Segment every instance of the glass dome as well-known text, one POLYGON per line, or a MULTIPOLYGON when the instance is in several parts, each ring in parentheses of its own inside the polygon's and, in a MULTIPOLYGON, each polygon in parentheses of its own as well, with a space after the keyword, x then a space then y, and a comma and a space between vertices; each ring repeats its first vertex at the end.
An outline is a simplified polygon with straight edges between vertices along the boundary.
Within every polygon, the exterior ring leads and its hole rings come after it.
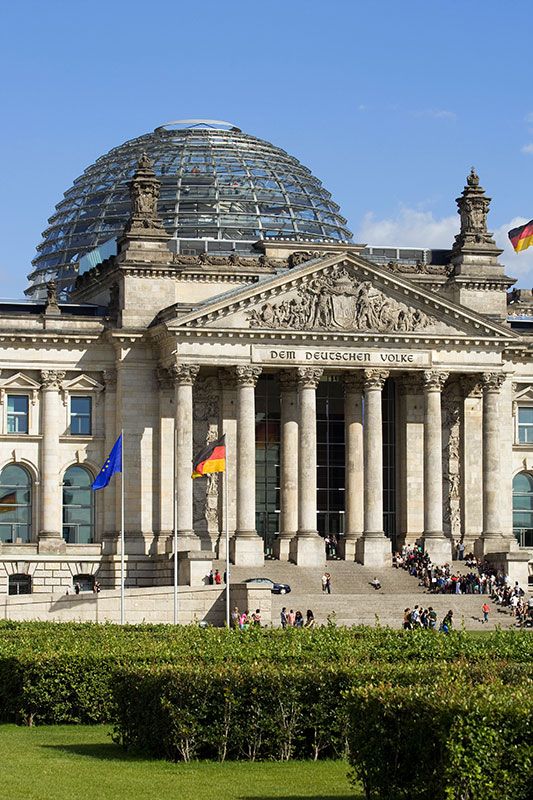
POLYGON ((43 296, 46 283, 56 278, 67 290, 75 278, 76 267, 72 267, 80 258, 104 243, 121 235, 130 212, 128 186, 140 155, 146 151, 161 182, 159 213, 165 227, 174 239, 220 242, 209 249, 232 250, 231 244, 278 238, 312 241, 349 240, 351 235, 337 205, 316 177, 295 158, 270 143, 247 134, 229 123, 205 120, 184 120, 163 125, 152 132, 128 141, 101 157, 77 179, 57 206, 37 250, 27 294, 37 299, 43 296))

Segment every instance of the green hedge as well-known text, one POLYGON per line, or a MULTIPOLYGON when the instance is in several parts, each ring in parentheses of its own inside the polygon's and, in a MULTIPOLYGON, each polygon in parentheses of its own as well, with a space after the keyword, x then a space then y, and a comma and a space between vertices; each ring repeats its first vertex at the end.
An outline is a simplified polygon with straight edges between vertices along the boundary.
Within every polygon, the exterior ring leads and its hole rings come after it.
MULTIPOLYGON (((453 666, 440 664, 411 664, 351 667, 310 665, 296 667, 270 664, 217 666, 207 671, 204 666, 148 666, 125 669, 117 672, 114 683, 116 710, 115 738, 127 748, 176 761, 194 758, 225 758, 272 759, 339 757, 346 754, 348 713, 352 716, 353 742, 366 725, 355 711, 360 689, 378 684, 394 687, 396 701, 416 688, 422 697, 435 682, 447 687, 459 685, 467 696, 477 685, 492 684, 495 671, 500 674, 499 687, 533 686, 533 670, 516 664, 498 663, 478 665, 460 663, 453 666)), ((430 717, 432 709, 428 707, 426 718, 430 717)))
POLYGON ((352 690, 348 703, 349 728, 348 733, 349 758, 353 768, 353 782, 362 781, 367 799, 392 800, 530 800, 533 795, 533 696, 531 683, 514 685, 488 679, 486 683, 475 686, 448 679, 431 684, 402 687, 388 685, 361 687, 352 690))
POLYGON ((0 622, 0 721, 23 721, 27 723, 93 723, 114 721, 115 701, 112 690, 117 672, 167 665, 187 669, 194 667, 200 672, 207 667, 208 674, 219 668, 230 667, 235 675, 238 668, 272 667, 276 669, 318 670, 326 674, 344 669, 354 680, 372 681, 391 679, 403 685, 418 680, 417 676, 434 674, 460 668, 462 664, 481 675, 495 670, 510 675, 530 674, 533 661, 533 638, 529 632, 497 632, 480 635, 458 632, 445 636, 429 631, 406 632, 375 628, 319 628, 312 630, 270 630, 253 628, 245 632, 190 627, 154 626, 128 626, 81 624, 0 622))

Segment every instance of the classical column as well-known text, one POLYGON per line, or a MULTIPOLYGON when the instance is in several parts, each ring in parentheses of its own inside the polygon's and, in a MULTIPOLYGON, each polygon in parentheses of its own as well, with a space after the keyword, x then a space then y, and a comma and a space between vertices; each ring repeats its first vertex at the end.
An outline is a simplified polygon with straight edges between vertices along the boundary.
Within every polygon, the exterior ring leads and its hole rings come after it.
POLYGON ((420 372, 402 374, 399 380, 398 427, 398 512, 397 547, 414 542, 423 537, 424 521, 423 484, 424 464, 424 402, 420 372))
POLYGON ((256 504, 255 465, 256 453, 255 430, 255 387, 262 370, 259 366, 237 366, 235 370, 237 389, 237 515, 235 536, 230 549, 234 564, 239 565, 256 566, 264 564, 263 543, 262 538, 256 533, 256 504))
POLYGON ((235 376, 235 370, 231 368, 222 368, 217 371, 221 392, 221 400, 219 408, 219 429, 225 437, 227 450, 226 467, 226 472, 223 479, 227 484, 221 487, 221 500, 219 504, 220 514, 219 521, 222 534, 219 539, 217 554, 219 559, 226 559, 226 541, 225 530, 227 514, 229 538, 231 542, 235 536, 236 524, 237 461, 236 455, 237 449, 237 402, 235 376))
POLYGON ((199 370, 197 365, 183 363, 172 366, 172 373, 175 384, 175 421, 176 427, 175 442, 176 446, 175 459, 176 507, 176 523, 178 538, 178 550, 186 550, 190 548, 194 534, 193 527, 193 486, 192 482, 193 432, 192 389, 199 370))
POLYGON ((62 432, 61 417, 63 407, 59 395, 65 372, 56 370, 42 370, 41 375, 42 390, 41 397, 42 414, 41 419, 42 432, 41 453, 41 521, 38 546, 39 552, 57 552, 64 551, 66 547, 62 534, 62 488, 59 473, 59 437, 62 432))
POLYGON ((320 566, 325 558, 324 543, 317 530, 317 444, 316 421, 316 389, 323 373, 322 369, 310 367, 301 367, 297 369, 298 379, 298 396, 299 414, 298 459, 299 484, 298 489, 298 534, 291 549, 291 559, 301 566, 320 566))
POLYGON ((389 375, 388 371, 376 369, 366 369, 364 373, 364 497, 364 535, 357 542, 357 560, 362 562, 365 566, 381 567, 391 563, 391 544, 383 530, 383 444, 382 421, 382 391, 385 381, 389 375))
POLYGON ((363 373, 346 374, 344 381, 345 399, 344 411, 345 421, 345 532, 339 543, 339 551, 344 558, 351 561, 355 560, 357 540, 362 536, 363 530, 364 496, 364 454, 363 431, 363 373))
POLYGON ((279 375, 281 395, 281 464, 280 487, 281 495, 280 532, 274 543, 274 556, 280 560, 288 561, 290 553, 290 542, 296 536, 298 528, 298 397, 297 393, 298 379, 295 372, 288 370, 282 370, 279 375))
POLYGON ((504 549, 500 513, 500 506, 502 502, 501 490, 500 467, 501 460, 500 445, 499 393, 505 379, 505 374, 495 372, 482 374, 483 396, 483 420, 482 424, 483 448, 483 455, 482 459, 483 467, 482 483, 483 489, 483 529, 482 533, 483 547, 483 553, 504 549))
POLYGON ((443 534, 443 488, 442 418, 441 399, 442 389, 448 377, 448 373, 435 370, 428 370, 423 373, 424 388, 424 545, 434 563, 440 564, 451 561, 452 555, 451 540, 443 534))
MULTIPOLYGON (((117 388, 117 372, 115 368, 105 369, 103 376, 105 388, 104 397, 104 444, 101 459, 102 464, 110 452, 117 438, 116 423, 117 388)), ((104 521, 103 530, 103 546, 104 552, 114 552, 116 548, 116 540, 118 533, 118 528, 116 512, 116 491, 117 479, 112 479, 105 490, 98 493, 98 501, 103 504, 103 517, 104 521)))

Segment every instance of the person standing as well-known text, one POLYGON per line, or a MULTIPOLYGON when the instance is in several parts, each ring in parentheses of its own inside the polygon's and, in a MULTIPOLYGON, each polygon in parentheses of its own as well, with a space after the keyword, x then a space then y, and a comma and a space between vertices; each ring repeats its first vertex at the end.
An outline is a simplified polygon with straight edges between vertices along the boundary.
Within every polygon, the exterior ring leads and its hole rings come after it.
POLYGON ((487 602, 485 601, 482 606, 482 613, 483 615, 482 624, 487 623, 488 623, 489 619, 489 616, 490 608, 487 602))
POLYGON ((295 614, 292 608, 289 612, 287 615, 287 624, 289 627, 293 627, 295 622, 295 614))
POLYGON ((326 589, 325 589, 328 594, 331 594, 332 583, 331 580, 331 576, 329 572, 325 572, 326 582, 326 589))
POLYGON ((281 608, 280 617, 280 622, 282 629, 286 629, 287 625, 287 614, 286 607, 281 608))
POLYGON ((327 577, 328 573, 325 571, 321 578, 322 590, 324 592, 326 592, 327 588, 326 590, 328 580, 327 577))
POLYGON ((306 618, 305 627, 309 628, 314 627, 315 623, 315 620, 314 615, 311 609, 308 609, 306 613, 306 618))

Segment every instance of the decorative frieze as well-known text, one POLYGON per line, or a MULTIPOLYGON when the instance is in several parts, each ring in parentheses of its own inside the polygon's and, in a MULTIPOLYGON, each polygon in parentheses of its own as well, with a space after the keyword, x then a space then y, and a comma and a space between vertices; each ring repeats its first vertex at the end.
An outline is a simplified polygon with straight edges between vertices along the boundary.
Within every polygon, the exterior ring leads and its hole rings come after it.
MULTIPOLYGON (((193 453, 199 452, 209 443, 216 440, 219 436, 218 422, 219 418, 219 409, 220 385, 216 376, 207 376, 198 378, 194 386, 193 393, 193 453)), ((194 530, 199 533, 205 532, 214 534, 218 534, 219 526, 218 504, 219 500, 219 480, 217 474, 211 474, 206 476, 205 480, 197 480, 193 482, 193 514, 194 530)))
POLYGON ((460 540, 461 534, 461 497, 460 493, 461 475, 460 440, 461 408, 461 399, 456 390, 459 386, 455 385, 451 387, 449 392, 445 393, 443 397, 443 478, 444 490, 443 519, 445 530, 449 531, 454 541, 460 540))
POLYGON ((305 283, 301 283, 296 290, 296 297, 285 299, 277 303, 267 302, 248 312, 247 317, 250 327, 275 328, 290 328, 294 330, 341 330, 387 332, 410 332, 427 328, 432 321, 429 316, 420 310, 387 296, 370 281, 357 281, 352 273, 345 267, 337 266, 328 273, 324 271, 305 283))

